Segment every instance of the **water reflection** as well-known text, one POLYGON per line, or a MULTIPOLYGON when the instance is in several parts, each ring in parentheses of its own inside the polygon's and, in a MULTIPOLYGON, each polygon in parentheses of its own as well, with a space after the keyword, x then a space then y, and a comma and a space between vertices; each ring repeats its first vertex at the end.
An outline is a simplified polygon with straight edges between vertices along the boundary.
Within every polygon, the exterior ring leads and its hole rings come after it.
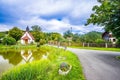
POLYGON ((6 60, 10 63, 8 64, 16 65, 22 61, 22 58, 18 51, 6 51, 4 52, 0 52, 0 56, 4 57, 3 58, 3 60, 6 60))
POLYGON ((1 74, 2 73, 12 67, 17 66, 21 64, 24 64, 29 62, 38 60, 43 59, 48 59, 49 52, 48 54, 47 51, 39 50, 8 50, 6 51, 0 51, 0 76, 1 74))
POLYGON ((32 57, 32 51, 31 50, 25 51, 26 50, 21 50, 21 55, 22 57, 25 62, 29 62, 32 57))

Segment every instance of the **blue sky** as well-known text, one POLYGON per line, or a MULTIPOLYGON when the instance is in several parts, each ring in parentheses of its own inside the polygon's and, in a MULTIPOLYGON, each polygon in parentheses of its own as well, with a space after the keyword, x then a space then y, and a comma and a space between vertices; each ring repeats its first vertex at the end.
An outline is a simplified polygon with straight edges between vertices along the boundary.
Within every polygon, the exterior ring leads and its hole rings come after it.
POLYGON ((0 0, 0 31, 5 31, 10 29, 15 26, 19 27, 20 29, 25 30, 25 29, 27 25, 30 27, 33 25, 39 25, 41 26, 43 31, 48 32, 58 32, 62 33, 71 28, 72 27, 73 34, 77 32, 81 34, 86 33, 92 31, 104 31, 101 29, 103 28, 98 26, 88 25, 87 27, 83 25, 86 23, 86 19, 89 18, 89 17, 92 12, 92 8, 94 5, 98 5, 97 0, 0 0))

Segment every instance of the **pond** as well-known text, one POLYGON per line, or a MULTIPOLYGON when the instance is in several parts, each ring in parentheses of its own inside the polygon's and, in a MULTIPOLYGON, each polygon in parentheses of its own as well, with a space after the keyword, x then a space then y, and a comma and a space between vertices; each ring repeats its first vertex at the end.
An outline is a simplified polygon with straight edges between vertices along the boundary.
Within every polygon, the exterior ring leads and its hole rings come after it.
POLYGON ((47 58, 49 54, 47 51, 42 51, 44 50, 40 51, 42 50, 7 50, 5 51, 1 51, 0 54, 0 75, 1 77, 2 73, 15 66, 19 66, 20 64, 24 64, 30 62, 39 60, 43 58, 43 59, 47 59, 47 58))

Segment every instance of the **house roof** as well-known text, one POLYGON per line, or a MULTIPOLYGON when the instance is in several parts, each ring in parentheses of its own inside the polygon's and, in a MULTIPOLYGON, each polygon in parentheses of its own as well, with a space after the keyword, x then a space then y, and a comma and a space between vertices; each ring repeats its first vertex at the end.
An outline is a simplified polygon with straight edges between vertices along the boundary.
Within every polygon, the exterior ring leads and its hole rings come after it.
POLYGON ((29 39, 30 39, 27 35, 21 38, 24 40, 29 39))
POLYGON ((34 40, 34 37, 32 36, 32 34, 26 31, 23 36, 20 38, 25 40, 25 39, 30 39, 30 37, 34 40), (24 35, 26 35, 24 36, 24 35), (28 35, 29 35, 29 36, 28 35), (29 36, 30 36, 30 37, 29 36))
POLYGON ((108 36, 109 38, 113 37, 112 34, 113 33, 105 32, 102 34, 102 38, 105 38, 103 37, 108 36))
POLYGON ((28 33, 33 40, 34 38, 30 32, 28 32, 28 33))

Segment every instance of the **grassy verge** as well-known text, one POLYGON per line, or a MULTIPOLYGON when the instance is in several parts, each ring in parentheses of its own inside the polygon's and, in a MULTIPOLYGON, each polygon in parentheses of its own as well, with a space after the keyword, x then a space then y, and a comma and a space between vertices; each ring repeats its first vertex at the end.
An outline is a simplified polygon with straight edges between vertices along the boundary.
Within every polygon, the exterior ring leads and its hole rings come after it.
POLYGON ((71 48, 75 48, 84 49, 97 50, 109 51, 113 51, 120 52, 120 48, 106 48, 94 47, 81 47, 71 46, 71 48))
POLYGON ((120 56, 117 56, 116 59, 120 60, 120 56))
POLYGON ((5 45, 0 45, 0 51, 4 50, 8 50, 13 49, 11 50, 15 49, 13 50, 24 49, 36 49, 36 45, 10 45, 12 46, 8 45, 7 46, 5 45))
POLYGON ((44 49, 48 51, 49 52, 48 59, 42 59, 38 61, 30 63, 27 63, 27 64, 16 67, 13 68, 15 69, 12 69, 6 72, 2 75, 1 80, 85 80, 82 70, 81 64, 80 63, 78 59, 75 54, 72 53, 68 51, 64 51, 63 49, 54 48, 54 47, 43 46, 42 49, 44 49), (62 62, 65 62, 73 66, 72 67, 72 68, 70 72, 66 75, 59 75, 58 71, 59 67, 62 62))

